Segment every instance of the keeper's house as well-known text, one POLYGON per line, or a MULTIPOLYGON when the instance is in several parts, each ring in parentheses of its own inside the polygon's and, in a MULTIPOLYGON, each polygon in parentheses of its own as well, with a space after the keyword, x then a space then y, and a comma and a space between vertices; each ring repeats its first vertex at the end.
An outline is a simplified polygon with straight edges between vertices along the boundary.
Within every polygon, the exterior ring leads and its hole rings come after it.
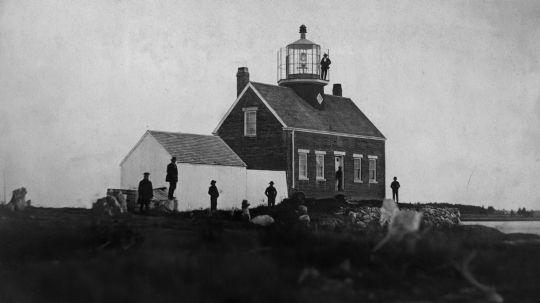
POLYGON ((213 134, 218 136, 234 151, 250 170, 261 170, 282 171, 286 173, 287 190, 302 190, 307 197, 323 198, 340 194, 356 199, 383 199, 385 195, 385 137, 350 98, 343 97, 340 83, 334 85, 332 94, 325 94, 324 87, 329 83, 329 79, 321 79, 321 58, 328 50, 322 51, 320 46, 306 39, 306 26, 300 28, 301 39, 289 45, 278 52, 278 85, 264 84, 250 81, 248 68, 244 67, 239 68, 237 74, 237 98, 215 129, 213 134), (337 191, 336 172, 340 165, 343 171, 343 191, 337 191))

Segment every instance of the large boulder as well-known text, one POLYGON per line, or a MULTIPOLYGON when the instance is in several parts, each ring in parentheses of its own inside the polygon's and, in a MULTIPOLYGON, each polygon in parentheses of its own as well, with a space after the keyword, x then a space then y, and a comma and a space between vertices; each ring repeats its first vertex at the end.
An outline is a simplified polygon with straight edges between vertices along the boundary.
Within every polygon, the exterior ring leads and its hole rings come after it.
POLYGON ((384 199, 383 202, 382 206, 380 210, 380 223, 381 225, 385 225, 386 223, 391 224, 395 215, 399 210, 399 209, 395 202, 391 199, 384 199))
POLYGON ((387 235, 377 245, 373 250, 373 252, 377 251, 387 243, 391 242, 396 243, 402 242, 404 239, 410 253, 414 251, 415 244, 419 240, 420 236, 419 232, 420 224, 422 220, 423 212, 409 211, 402 211, 398 210, 393 213, 393 217, 391 222, 389 225, 387 235))
POLYGON ((271 216, 267 215, 260 215, 262 216, 258 216, 252 219, 251 222, 252 223, 262 226, 268 226, 274 223, 274 219, 271 216))
POLYGON ((99 216, 105 214, 111 216, 126 214, 125 213, 120 203, 116 199, 115 197, 111 196, 107 196, 99 199, 92 205, 92 214, 99 216))
POLYGON ((178 201, 179 200, 176 199, 172 200, 167 200, 157 201, 154 203, 150 203, 151 205, 154 204, 154 209, 158 211, 159 212, 169 213, 174 212, 178 212, 178 201))
POLYGON ((16 210, 23 210, 28 206, 30 206, 30 200, 28 201, 25 200, 25 196, 27 193, 26 189, 22 187, 13 191, 11 200, 7 205, 7 207, 13 211, 16 210))
POLYGON ((117 195, 117 200, 119 203, 121 207, 122 211, 122 213, 127 213, 128 211, 127 206, 127 202, 125 196, 122 192, 123 191, 119 191, 117 195))

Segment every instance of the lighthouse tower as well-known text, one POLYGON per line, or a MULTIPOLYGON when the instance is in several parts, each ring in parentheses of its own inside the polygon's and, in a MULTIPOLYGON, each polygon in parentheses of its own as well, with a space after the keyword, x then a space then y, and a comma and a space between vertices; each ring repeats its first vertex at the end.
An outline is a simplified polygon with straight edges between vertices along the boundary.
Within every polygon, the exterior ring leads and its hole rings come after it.
POLYGON ((300 25, 300 39, 292 43, 281 49, 278 53, 278 82, 279 86, 289 87, 293 89, 298 96, 315 108, 319 110, 324 110, 324 88, 329 82, 330 76, 329 69, 326 79, 321 79, 321 60, 324 54, 329 54, 329 49, 321 50, 320 45, 306 39, 307 29, 305 25, 300 25))

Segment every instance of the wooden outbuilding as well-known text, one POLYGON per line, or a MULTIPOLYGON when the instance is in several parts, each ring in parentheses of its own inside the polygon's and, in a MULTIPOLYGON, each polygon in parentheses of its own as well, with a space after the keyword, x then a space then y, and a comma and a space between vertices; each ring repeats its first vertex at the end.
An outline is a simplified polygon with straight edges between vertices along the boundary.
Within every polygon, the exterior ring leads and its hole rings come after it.
POLYGON ((136 189, 145 171, 150 173, 150 179, 154 188, 163 187, 168 187, 169 183, 165 182, 166 168, 172 157, 176 157, 179 174, 179 178, 175 195, 178 201, 178 207, 180 211, 206 208, 210 206, 208 191, 211 180, 216 180, 220 195, 218 202, 218 209, 240 208, 242 200, 246 199, 254 206, 267 203, 264 192, 269 182, 273 181, 278 189, 278 202, 287 196, 285 173, 281 172, 260 170, 247 170, 247 166, 219 136, 158 131, 148 130, 121 162, 121 189, 136 189))

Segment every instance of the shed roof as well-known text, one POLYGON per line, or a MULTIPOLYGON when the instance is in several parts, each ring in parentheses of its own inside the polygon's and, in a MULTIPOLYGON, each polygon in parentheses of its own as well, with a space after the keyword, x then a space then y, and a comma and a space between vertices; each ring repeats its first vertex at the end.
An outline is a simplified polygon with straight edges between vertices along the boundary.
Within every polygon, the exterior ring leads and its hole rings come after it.
POLYGON ((325 94, 324 97, 325 107, 322 111, 314 108, 296 94, 292 88, 261 83, 254 82, 250 82, 255 89, 285 124, 288 127, 300 128, 313 130, 334 132, 383 138, 384 136, 350 98, 348 98, 325 94))
POLYGON ((220 137, 211 135, 204 135, 184 133, 159 131, 149 130, 148 133, 154 137, 165 149, 171 156, 176 157, 178 163, 186 163, 214 165, 237 166, 245 167, 246 165, 240 158, 220 137))

